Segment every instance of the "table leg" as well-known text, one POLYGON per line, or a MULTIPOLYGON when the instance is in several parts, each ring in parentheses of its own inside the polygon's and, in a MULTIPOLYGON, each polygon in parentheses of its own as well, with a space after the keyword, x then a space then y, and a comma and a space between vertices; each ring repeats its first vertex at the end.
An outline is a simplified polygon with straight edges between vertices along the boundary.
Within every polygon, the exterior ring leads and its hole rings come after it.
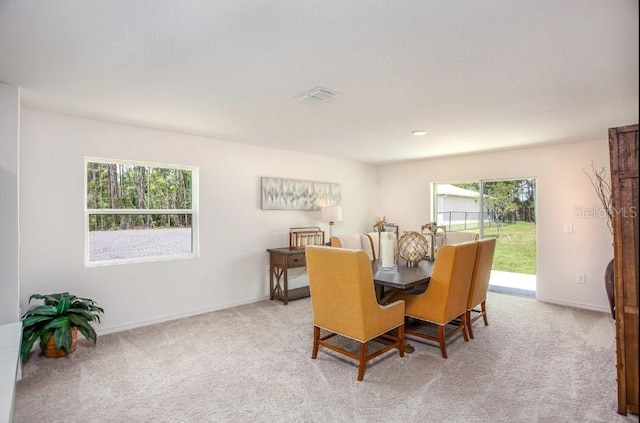
POLYGON ((374 287, 376 298, 379 304, 384 304, 383 300, 384 298, 384 286, 377 284, 375 284, 374 287))
POLYGON ((284 287, 283 296, 283 304, 286 305, 288 304, 288 275, 287 266, 285 265, 282 272, 283 276, 283 283, 284 287))
POLYGON ((271 264, 269 272, 270 292, 270 300, 274 300, 274 293, 275 289, 274 284, 274 266, 272 265, 271 264))

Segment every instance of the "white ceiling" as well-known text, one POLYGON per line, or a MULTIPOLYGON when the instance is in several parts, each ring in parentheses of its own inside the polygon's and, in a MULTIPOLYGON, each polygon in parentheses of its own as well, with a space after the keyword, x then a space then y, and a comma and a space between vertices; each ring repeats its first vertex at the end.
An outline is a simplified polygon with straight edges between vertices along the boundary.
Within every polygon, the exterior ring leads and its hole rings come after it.
POLYGON ((287 149, 371 163, 379 163, 542 144, 606 139, 607 128, 638 122, 639 29, 637 0, 266 0, 121 0, 101 1, 73 0, 0 0, 0 81, 21 87, 24 106, 209 136, 218 139, 287 149), (318 105, 300 103, 295 96, 319 85, 339 93, 335 99, 318 105), (426 137, 411 136, 413 129, 427 129, 426 137))

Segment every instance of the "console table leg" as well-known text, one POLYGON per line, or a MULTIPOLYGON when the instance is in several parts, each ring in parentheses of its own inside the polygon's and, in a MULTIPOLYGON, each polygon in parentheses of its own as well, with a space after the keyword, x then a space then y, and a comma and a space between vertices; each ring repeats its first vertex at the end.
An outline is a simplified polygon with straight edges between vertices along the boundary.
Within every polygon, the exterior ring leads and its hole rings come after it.
POLYGON ((274 284, 274 267, 272 266, 270 266, 269 274, 270 288, 270 300, 274 300, 274 293, 275 289, 274 284))
POLYGON ((283 301, 284 305, 288 305, 288 277, 287 266, 285 266, 283 270, 283 282, 284 288, 283 297, 283 301))

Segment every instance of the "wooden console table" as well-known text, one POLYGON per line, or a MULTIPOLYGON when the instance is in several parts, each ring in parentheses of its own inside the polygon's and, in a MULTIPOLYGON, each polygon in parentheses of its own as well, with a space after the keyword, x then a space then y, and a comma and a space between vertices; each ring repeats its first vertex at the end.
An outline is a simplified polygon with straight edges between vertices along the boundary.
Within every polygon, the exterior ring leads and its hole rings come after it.
POLYGON ((285 247, 279 248, 266 249, 270 256, 269 276, 270 282, 270 300, 279 299, 283 301, 284 305, 288 305, 287 301, 310 296, 309 286, 292 289, 288 289, 288 269, 300 267, 306 267, 305 249, 293 249, 285 247))

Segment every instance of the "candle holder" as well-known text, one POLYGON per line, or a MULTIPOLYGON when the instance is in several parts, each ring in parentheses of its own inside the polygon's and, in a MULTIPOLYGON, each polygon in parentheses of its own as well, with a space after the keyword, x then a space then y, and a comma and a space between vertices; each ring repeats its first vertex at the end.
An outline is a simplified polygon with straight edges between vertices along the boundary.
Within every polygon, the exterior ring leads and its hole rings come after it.
POLYGON ((378 254, 377 258, 378 262, 378 269, 390 271, 398 271, 398 226, 392 223, 384 223, 377 226, 378 235, 378 254))
POLYGON ((427 254, 425 259, 430 261, 434 261, 438 251, 446 242, 446 226, 438 226, 436 222, 430 222, 426 224, 421 226, 422 235, 425 237, 428 243, 427 254))

